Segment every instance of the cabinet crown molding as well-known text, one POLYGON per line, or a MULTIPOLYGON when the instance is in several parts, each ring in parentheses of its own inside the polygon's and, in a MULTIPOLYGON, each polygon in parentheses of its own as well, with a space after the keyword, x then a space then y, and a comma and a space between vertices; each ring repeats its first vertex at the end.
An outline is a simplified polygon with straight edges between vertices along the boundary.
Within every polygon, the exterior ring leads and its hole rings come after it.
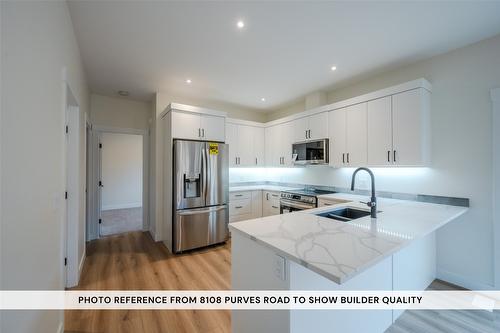
POLYGON ((187 112, 203 114, 222 117, 227 117, 227 113, 225 112, 220 111, 207 108, 177 103, 170 103, 165 109, 159 116, 159 118, 161 118, 167 113, 173 110, 187 112))

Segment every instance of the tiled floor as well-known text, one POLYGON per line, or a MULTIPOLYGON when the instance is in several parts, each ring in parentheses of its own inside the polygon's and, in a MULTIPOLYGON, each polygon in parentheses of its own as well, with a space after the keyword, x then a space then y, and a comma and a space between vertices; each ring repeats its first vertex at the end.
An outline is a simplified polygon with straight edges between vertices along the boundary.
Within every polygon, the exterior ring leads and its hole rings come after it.
POLYGON ((142 218, 142 207, 135 207, 133 208, 120 209, 108 210, 102 211, 101 216, 102 222, 100 226, 100 236, 107 236, 126 232, 142 230, 143 225, 142 218))

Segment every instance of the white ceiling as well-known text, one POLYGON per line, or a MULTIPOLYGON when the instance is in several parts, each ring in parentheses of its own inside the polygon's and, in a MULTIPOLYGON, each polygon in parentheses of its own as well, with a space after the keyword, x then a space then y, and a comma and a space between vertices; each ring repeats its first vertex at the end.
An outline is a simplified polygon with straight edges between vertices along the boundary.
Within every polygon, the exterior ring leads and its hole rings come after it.
POLYGON ((412 62, 454 49, 500 33, 500 2, 335 2, 120 2, 70 1, 69 5, 91 90, 96 93, 115 95, 118 90, 130 90, 131 98, 149 100, 157 90, 177 95, 207 100, 222 101, 265 111, 287 104, 313 91, 330 88, 350 78, 412 62), (236 28, 237 19, 243 19, 246 25, 241 31, 236 28), (329 69, 334 63, 338 68, 334 73, 329 69), (185 81, 188 77, 193 81, 189 86, 185 81))

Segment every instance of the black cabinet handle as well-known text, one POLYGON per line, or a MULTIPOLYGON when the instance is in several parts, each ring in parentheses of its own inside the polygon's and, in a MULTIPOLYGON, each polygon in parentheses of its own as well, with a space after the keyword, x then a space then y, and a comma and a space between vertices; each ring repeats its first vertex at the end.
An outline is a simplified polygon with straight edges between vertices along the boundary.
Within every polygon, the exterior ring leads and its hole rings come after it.
POLYGON ((396 162, 396 150, 394 150, 393 153, 393 161, 396 162))
POLYGON ((269 193, 266 193, 266 200, 269 200, 269 193))
POLYGON ((345 163, 345 153, 342 153, 342 163, 345 163))
POLYGON ((256 156, 255 161, 256 166, 258 164, 258 160, 256 156))
POLYGON ((390 162, 390 151, 387 151, 387 161, 390 162))
POLYGON ((205 137, 205 133, 203 128, 202 131, 202 137, 205 137))
POLYGON ((199 130, 199 137, 201 137, 201 128, 197 129, 199 130))
POLYGON ((272 208, 278 209, 279 207, 273 205, 272 208))
POLYGON ((236 209, 240 209, 244 207, 241 206, 235 206, 236 209))
POLYGON ((347 153, 347 163, 350 163, 349 158, 349 153, 347 153))
POLYGON ((244 195, 241 194, 235 194, 236 197, 240 197, 244 195))

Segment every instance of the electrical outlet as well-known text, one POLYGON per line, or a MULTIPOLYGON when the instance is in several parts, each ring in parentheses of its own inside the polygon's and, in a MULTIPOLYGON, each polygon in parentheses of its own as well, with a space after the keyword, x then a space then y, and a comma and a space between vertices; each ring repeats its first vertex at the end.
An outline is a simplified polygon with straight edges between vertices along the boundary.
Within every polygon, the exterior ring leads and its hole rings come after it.
POLYGON ((286 260, 282 257, 278 255, 274 255, 273 267, 274 275, 278 278, 284 281, 286 278, 285 269, 286 271, 286 264, 285 266, 286 260))

